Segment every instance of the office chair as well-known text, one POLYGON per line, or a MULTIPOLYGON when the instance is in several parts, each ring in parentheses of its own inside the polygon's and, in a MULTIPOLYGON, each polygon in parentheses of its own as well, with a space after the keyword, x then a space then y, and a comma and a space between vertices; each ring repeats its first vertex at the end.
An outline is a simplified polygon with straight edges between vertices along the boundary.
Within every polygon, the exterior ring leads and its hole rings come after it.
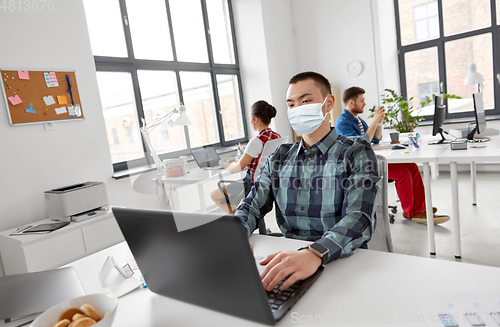
POLYGON ((393 249, 392 239, 390 229, 388 203, 388 166, 386 158, 378 154, 377 157, 379 168, 382 178, 378 183, 379 187, 379 191, 377 195, 375 207, 376 223, 376 227, 368 244, 368 249, 389 252, 394 252, 393 249))
MULTIPOLYGON (((232 209, 232 206, 237 205, 250 191, 242 180, 233 181, 229 180, 221 180, 216 184, 223 195, 224 195, 224 199, 219 203, 223 204, 227 204, 230 210, 232 209), (227 186, 231 184, 238 184, 242 187, 236 187, 237 191, 232 193, 234 194, 228 195, 224 190, 224 186, 227 186)), ((288 139, 288 135, 277 139, 270 140, 265 143, 259 159, 259 162, 256 168, 255 173, 254 179, 256 178, 265 162, 270 155, 282 144, 287 143, 288 139)))
MULTIPOLYGON (((395 217, 394 214, 398 213, 397 212, 397 206, 388 205, 388 207, 391 211, 391 213, 389 213, 390 222, 392 225, 395 221, 395 217)), ((388 179, 388 183, 391 184, 391 183, 395 183, 395 181, 391 179, 388 179)), ((397 193, 396 191, 396 195, 397 197, 397 193)))

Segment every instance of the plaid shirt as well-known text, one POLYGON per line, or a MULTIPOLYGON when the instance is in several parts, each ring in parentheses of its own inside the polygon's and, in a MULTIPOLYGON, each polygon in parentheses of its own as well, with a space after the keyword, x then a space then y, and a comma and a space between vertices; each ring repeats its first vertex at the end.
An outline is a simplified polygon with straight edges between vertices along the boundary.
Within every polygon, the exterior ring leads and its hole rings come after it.
POLYGON ((329 249, 329 262, 351 254, 354 249, 363 245, 370 239, 375 227, 374 209, 379 179, 377 159, 369 143, 361 137, 340 137, 334 128, 326 136, 307 151, 301 141, 294 143, 288 151, 286 146, 281 146, 266 162, 250 193, 238 206, 235 215, 243 219, 248 236, 258 227, 258 223, 272 208, 275 201, 276 218, 280 229, 286 237, 317 242, 329 249))
MULTIPOLYGON (((273 131, 269 128, 262 130, 256 138, 260 139, 262 141, 263 145, 264 146, 267 141, 274 139, 276 139, 282 137, 277 133, 273 131)), ((248 171, 250 173, 251 177, 251 182, 252 186, 254 183, 254 179, 255 171, 260 159, 261 153, 257 158, 253 158, 251 162, 247 165, 248 171)))

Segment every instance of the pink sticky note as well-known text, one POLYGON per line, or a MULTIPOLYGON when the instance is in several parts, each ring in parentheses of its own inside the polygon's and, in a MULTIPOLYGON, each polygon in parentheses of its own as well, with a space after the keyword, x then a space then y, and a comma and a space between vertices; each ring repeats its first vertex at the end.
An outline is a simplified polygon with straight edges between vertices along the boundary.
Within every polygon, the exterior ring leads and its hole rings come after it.
POLYGON ((11 103, 12 105, 16 105, 22 103, 22 101, 18 95, 13 95, 15 96, 8 97, 8 99, 11 103))
POLYGON ((18 73, 19 79, 23 80, 27 80, 31 79, 29 77, 29 72, 27 71, 18 71, 18 73))

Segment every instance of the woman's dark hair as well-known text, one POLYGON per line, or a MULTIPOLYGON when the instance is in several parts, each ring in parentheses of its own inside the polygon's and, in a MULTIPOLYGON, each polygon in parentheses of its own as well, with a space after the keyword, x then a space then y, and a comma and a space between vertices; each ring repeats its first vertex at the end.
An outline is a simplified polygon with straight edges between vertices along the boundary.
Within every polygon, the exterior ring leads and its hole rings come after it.
POLYGON ((260 118, 263 124, 268 125, 270 124, 272 117, 273 119, 276 115, 277 111, 274 106, 271 105, 265 101, 261 100, 254 103, 251 108, 251 116, 260 118))

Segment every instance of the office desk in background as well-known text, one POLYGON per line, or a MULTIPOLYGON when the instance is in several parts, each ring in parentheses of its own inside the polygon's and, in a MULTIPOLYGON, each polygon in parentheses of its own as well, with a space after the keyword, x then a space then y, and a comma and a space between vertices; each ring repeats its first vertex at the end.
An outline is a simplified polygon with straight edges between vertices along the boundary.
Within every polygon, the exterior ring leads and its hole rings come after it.
MULTIPOLYGON (((426 205, 429 220, 429 211, 431 198, 430 176, 429 163, 434 162, 448 164, 450 165, 450 171, 452 202, 453 211, 451 217, 453 222, 454 250, 456 258, 461 258, 461 243, 460 220, 458 179, 457 164, 461 162, 471 164, 471 184, 473 197, 472 201, 475 205, 476 191, 476 177, 475 166, 477 162, 500 162, 500 135, 494 135, 489 142, 478 143, 487 146, 483 148, 473 148, 474 143, 468 143, 468 150, 452 150, 449 144, 435 145, 427 145, 428 141, 437 137, 426 136, 422 136, 421 148, 415 151, 403 150, 375 150, 378 148, 386 148, 391 146, 386 143, 382 143, 373 146, 376 153, 386 156, 388 163, 397 163, 406 162, 423 163, 424 171, 424 184, 426 191, 426 205)), ((435 254, 434 226, 428 223, 429 247, 431 254, 435 254)))
POLYGON ((438 156, 438 163, 445 163, 450 165, 450 173, 453 211, 454 240, 455 250, 455 257, 460 258, 461 256, 461 243, 460 220, 459 187, 458 189, 458 163, 471 163, 471 180, 473 198, 472 203, 476 204, 476 170, 475 165, 479 162, 500 162, 500 135, 493 136, 490 136, 490 141, 482 143, 467 143, 468 150, 453 150, 449 147, 438 156), (480 144, 486 146, 483 148, 475 148, 472 146, 480 144))
MULTIPOLYGON (((168 196, 169 201, 165 201, 164 203, 170 203, 170 210, 181 210, 178 195, 178 188, 190 185, 197 185, 198 189, 198 194, 200 201, 200 212, 207 213, 207 207, 205 199, 207 193, 204 191, 204 184, 212 181, 227 180, 242 180, 246 173, 246 169, 238 173, 234 173, 226 169, 210 170, 206 170, 198 168, 189 170, 190 172, 184 176, 165 178, 164 176, 160 182, 163 186, 165 194, 168 196)), ((156 184, 156 178, 152 181, 156 184)), ((190 210, 182 210, 186 212, 190 210)))
MULTIPOLYGON (((424 175, 423 179, 425 190, 425 195, 427 218, 428 221, 433 221, 431 182, 430 163, 434 163, 438 161, 438 156, 450 146, 446 144, 434 145, 428 145, 428 141, 436 139, 436 137, 426 136, 422 136, 420 148, 414 151, 408 149, 402 150, 391 150, 390 147, 393 146, 389 143, 383 142, 373 145, 376 154, 379 154, 385 156, 389 164, 404 163, 419 163, 423 164, 423 169, 424 175)), ((436 254, 435 244, 434 224, 427 224, 428 230, 428 237, 429 251, 432 256, 436 254)))
MULTIPOLYGON (((424 317, 414 301, 414 297, 440 295, 470 294, 500 292, 500 285, 498 279, 500 268, 491 267, 367 250, 357 249, 351 257, 341 259, 326 265, 324 273, 278 324, 277 326, 408 326, 427 326, 424 317)), ((197 326, 262 326, 256 323, 157 295, 146 289, 140 288, 120 298, 113 326, 197 326)), ((75 268, 84 288, 87 293, 103 292, 98 280, 98 274, 108 255, 112 255, 120 265, 129 260, 131 256, 128 245, 124 242, 68 265, 75 268)), ((295 250, 309 242, 260 235, 252 235, 249 240, 254 246, 255 255, 262 256, 282 250, 295 250)))

